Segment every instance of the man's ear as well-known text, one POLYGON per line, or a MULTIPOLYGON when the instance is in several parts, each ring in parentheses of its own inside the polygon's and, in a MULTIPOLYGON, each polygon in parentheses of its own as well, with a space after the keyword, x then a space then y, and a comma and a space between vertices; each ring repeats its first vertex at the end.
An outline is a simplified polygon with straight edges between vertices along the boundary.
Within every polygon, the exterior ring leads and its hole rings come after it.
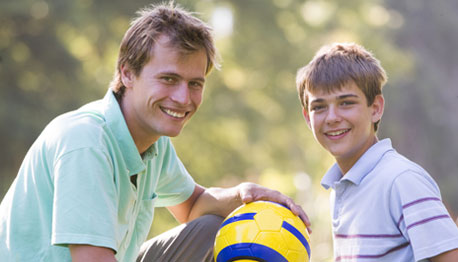
POLYGON ((120 70, 121 76, 121 80, 123 84, 126 88, 130 88, 133 86, 134 78, 135 80, 135 75, 127 66, 123 65, 120 70))
POLYGON ((311 128, 310 117, 309 113, 307 109, 308 108, 302 107, 302 109, 303 115, 307 124, 309 128, 311 128))
POLYGON ((382 94, 376 96, 372 105, 371 104, 372 112, 372 122, 375 123, 380 120, 383 114, 384 110, 384 98, 382 94))

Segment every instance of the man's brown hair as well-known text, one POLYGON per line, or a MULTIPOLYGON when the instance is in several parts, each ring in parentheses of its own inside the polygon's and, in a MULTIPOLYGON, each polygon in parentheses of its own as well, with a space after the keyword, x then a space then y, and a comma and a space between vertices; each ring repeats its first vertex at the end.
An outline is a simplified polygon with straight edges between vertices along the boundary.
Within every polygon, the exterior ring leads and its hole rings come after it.
POLYGON ((207 63, 206 74, 208 74, 214 66, 218 66, 216 51, 212 34, 211 29, 208 25, 199 19, 193 16, 194 15, 171 2, 167 4, 152 5, 138 12, 138 17, 133 20, 130 27, 126 32, 121 42, 116 71, 110 86, 118 99, 122 98, 125 88, 121 80, 121 68, 126 67, 138 76, 146 63, 151 59, 153 49, 156 41, 162 36, 166 36, 170 39, 168 44, 182 52, 187 53, 193 52, 204 49, 207 56, 207 63))
MULTIPOLYGON (((308 111, 308 98, 305 96, 306 92, 312 92, 319 90, 329 93, 334 90, 338 90, 352 80, 365 95, 369 106, 373 103, 376 96, 382 94, 382 88, 387 80, 386 74, 379 61, 373 55, 362 46, 352 43, 335 43, 323 47, 318 51, 310 63, 298 70, 296 78, 296 84, 300 100, 303 107, 308 111)), ((373 125, 377 132, 379 121, 373 125)))

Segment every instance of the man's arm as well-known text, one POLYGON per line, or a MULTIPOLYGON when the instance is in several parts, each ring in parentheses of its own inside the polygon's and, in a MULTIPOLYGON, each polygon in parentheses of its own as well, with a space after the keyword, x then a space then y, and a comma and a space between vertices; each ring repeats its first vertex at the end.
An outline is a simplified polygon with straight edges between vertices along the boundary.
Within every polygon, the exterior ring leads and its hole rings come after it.
POLYGON ((116 262, 114 250, 107 248, 88 245, 69 245, 69 247, 72 259, 72 262, 116 262))
POLYGON ((434 262, 454 262, 458 261, 458 249, 455 249, 442 253, 437 256, 431 258, 431 261, 434 262))
POLYGON ((242 183, 237 186, 229 188, 205 188, 197 184, 193 193, 190 198, 181 204, 168 208, 178 221, 185 222, 192 220, 206 214, 211 214, 218 215, 222 217, 226 217, 231 212, 241 204, 259 200, 266 200, 280 203, 289 207, 294 214, 299 216, 304 222, 310 232, 311 232, 309 219, 303 210, 299 205, 295 204, 293 200, 277 191, 266 188, 253 183, 242 183))

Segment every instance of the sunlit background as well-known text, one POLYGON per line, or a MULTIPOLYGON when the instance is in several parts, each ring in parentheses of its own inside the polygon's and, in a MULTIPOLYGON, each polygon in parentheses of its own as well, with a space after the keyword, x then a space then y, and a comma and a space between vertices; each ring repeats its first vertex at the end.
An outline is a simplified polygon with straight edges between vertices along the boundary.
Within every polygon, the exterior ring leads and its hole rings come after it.
MULTIPOLYGON (((277 189, 294 198, 308 213, 313 223, 312 246, 313 261, 333 261, 328 197, 329 193, 320 186, 321 177, 334 161, 315 141, 303 120, 295 86, 295 71, 307 63, 321 45, 333 42, 358 42, 373 52, 381 61, 390 78, 384 91, 387 103, 379 134, 380 138, 390 137, 398 151, 424 166, 436 180, 441 188, 444 201, 455 220, 458 212, 458 117, 458 51, 458 0, 354 0, 348 1, 242 0, 224 1, 176 1, 212 25, 222 62, 221 70, 212 72, 207 82, 205 100, 199 112, 179 136, 173 140, 179 155, 197 182, 205 186, 233 186, 242 181, 251 181, 277 189)), ((56 116, 103 96, 113 75, 119 43, 136 11, 154 1, 34 0, 0 1, 0 151, 0 197, 4 195, 15 176, 25 153, 47 123, 56 116)), ((165 209, 157 209, 150 237, 178 224, 165 209)))

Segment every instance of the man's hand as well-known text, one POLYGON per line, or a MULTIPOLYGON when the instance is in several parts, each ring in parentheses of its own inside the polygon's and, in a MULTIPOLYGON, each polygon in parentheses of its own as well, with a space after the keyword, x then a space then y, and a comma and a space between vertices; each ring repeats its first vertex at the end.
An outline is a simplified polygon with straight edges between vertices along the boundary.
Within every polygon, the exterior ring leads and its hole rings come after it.
POLYGON ((290 198, 275 190, 270 189, 253 183, 249 183, 245 182, 247 183, 242 183, 237 186, 238 190, 238 196, 243 203, 247 203, 260 200, 265 200, 279 203, 289 207, 292 213, 300 217, 306 226, 309 233, 313 232, 311 231, 311 223, 308 217, 302 208, 302 207, 294 203, 294 201, 290 198))
POLYGON ((88 245, 73 245, 72 243, 69 247, 72 259, 72 262, 116 262, 115 254, 113 250, 108 248, 94 246, 88 245))

